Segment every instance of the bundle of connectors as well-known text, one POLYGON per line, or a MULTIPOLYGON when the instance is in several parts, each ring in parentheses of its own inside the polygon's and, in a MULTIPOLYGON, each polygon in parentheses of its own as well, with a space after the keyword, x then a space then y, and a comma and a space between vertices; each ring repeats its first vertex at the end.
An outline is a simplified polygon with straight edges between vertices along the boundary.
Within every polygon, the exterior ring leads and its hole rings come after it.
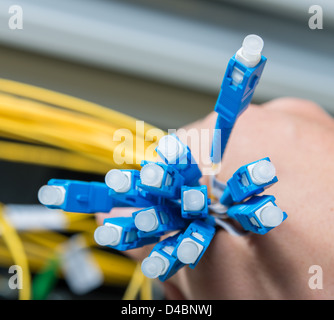
MULTIPOLYGON (((39 201, 49 208, 60 209, 69 212, 92 213, 103 212, 107 213, 118 207, 136 207, 131 217, 113 217, 105 219, 103 225, 98 227, 94 232, 95 241, 100 245, 123 251, 141 247, 151 244, 155 244, 149 256, 143 260, 141 267, 143 273, 150 278, 158 278, 163 282, 186 265, 194 269, 212 241, 219 225, 228 230, 235 229, 228 221, 232 219, 238 222, 241 230, 258 234, 264 234, 281 224, 288 216, 275 204, 275 197, 270 195, 259 195, 266 189, 278 181, 275 168, 268 157, 253 162, 240 167, 224 185, 213 176, 211 188, 200 184, 202 173, 189 148, 174 134, 162 136, 155 150, 162 160, 157 162, 142 160, 140 169, 112 169, 105 175, 105 183, 53 179, 40 188, 38 195, 39 201)), ((211 155, 213 164, 220 163, 230 134, 237 119, 249 104, 264 67, 266 60, 261 54, 263 42, 259 36, 251 35, 245 38, 243 46, 231 59, 226 72, 215 110, 218 114, 211 155)))

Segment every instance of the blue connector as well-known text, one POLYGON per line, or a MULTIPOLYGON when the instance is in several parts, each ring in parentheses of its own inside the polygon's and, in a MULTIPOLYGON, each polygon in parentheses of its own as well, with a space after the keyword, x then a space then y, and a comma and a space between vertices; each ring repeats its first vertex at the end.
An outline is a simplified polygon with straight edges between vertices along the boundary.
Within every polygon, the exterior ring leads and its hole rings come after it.
POLYGON ((94 236, 96 243, 102 246, 107 246, 120 251, 124 251, 132 249, 137 248, 150 244, 158 242, 161 238, 156 236, 141 238, 139 238, 137 234, 138 230, 135 225, 132 217, 115 217, 105 219, 103 226, 99 226, 95 231, 94 236))
POLYGON ((145 207, 154 205, 159 203, 160 200, 159 197, 152 195, 148 192, 137 187, 137 185, 140 179, 140 173, 138 170, 130 169, 124 169, 120 170, 116 169, 112 169, 107 173, 105 177, 105 182, 109 188, 109 194, 113 199, 117 199, 117 201, 123 203, 125 207, 125 205, 133 207, 145 207))
POLYGON ((240 202, 253 195, 262 193, 265 189, 269 187, 278 181, 276 175, 276 171, 274 166, 268 157, 261 159, 243 166, 239 168, 227 182, 227 186, 224 191, 220 200, 223 205, 230 206, 234 203, 240 202))
POLYGON ((266 234, 267 232, 281 224, 287 217, 287 214, 280 209, 275 203, 275 197, 270 195, 264 195, 262 196, 254 196, 245 202, 241 204, 232 206, 228 209, 227 214, 230 218, 237 220, 246 231, 250 231, 257 234, 266 234))
POLYGON ((250 35, 245 38, 242 47, 229 61, 221 87, 221 90, 215 106, 215 110, 218 114, 213 140, 211 154, 211 160, 213 164, 217 164, 221 162, 227 143, 233 127, 237 119, 246 109, 250 103, 257 85, 259 81, 267 59, 261 53, 263 46, 263 42, 261 38, 255 35, 250 35))
POLYGON ((194 187, 182 186, 181 191, 181 214, 183 218, 188 219, 198 219, 205 218, 209 215, 209 210, 208 206, 211 202, 208 196, 207 185, 203 185, 198 187, 194 187))
POLYGON ((116 199, 109 196, 109 189, 104 183, 96 182, 87 182, 71 180, 50 179, 47 185, 42 186, 39 190, 38 195, 38 199, 42 204, 51 209, 61 209, 68 212, 88 213, 103 212, 109 212, 114 207, 123 205, 116 199))
POLYGON ((133 213, 134 222, 138 230, 138 236, 142 237, 161 236, 169 232, 182 229, 186 227, 189 222, 183 219, 180 212, 180 208, 177 206, 167 206, 159 205, 150 207, 137 211, 133 213))
POLYGON ((142 168, 140 172, 140 179, 137 183, 137 187, 144 190, 148 191, 151 196, 155 196, 162 197, 169 199, 179 199, 180 197, 181 187, 184 183, 184 177, 173 167, 160 162, 145 161, 145 160, 141 162, 142 168))
POLYGON ((142 271, 146 277, 151 278, 158 278, 162 282, 168 279, 173 275, 180 269, 185 265, 177 259, 177 257, 172 254, 176 245, 177 245, 177 241, 181 233, 176 234, 176 235, 169 237, 158 243, 154 247, 148 257, 143 260, 141 267, 142 271))
MULTIPOLYGON (((212 212, 236 220, 244 230, 259 234, 265 234, 282 223, 288 216, 275 204, 275 196, 266 195, 260 196, 263 191, 278 181, 275 168, 268 157, 250 163, 239 168, 226 183, 221 183, 212 175, 210 187, 200 184, 202 173, 189 147, 180 140, 176 134, 169 134, 161 137, 155 150, 162 160, 158 162, 142 160, 141 170, 127 169, 112 169, 106 174, 104 183, 52 179, 39 190, 38 197, 41 203, 52 209, 60 209, 70 212, 84 212, 89 213, 108 212, 115 207, 133 207, 135 212, 129 217, 115 217, 105 219, 103 225, 95 229, 94 238, 97 244, 121 251, 129 250, 153 244, 153 249, 147 258, 143 260, 141 267, 145 276, 165 281, 186 265, 194 269, 201 259, 215 236, 217 226, 224 228, 230 233, 241 234, 231 225, 210 214, 212 212), (220 201, 212 204, 209 196, 220 201)), ((251 102, 254 92, 263 72, 267 59, 262 55, 263 41, 259 36, 249 35, 244 40, 242 46, 230 60, 227 66, 215 108, 217 119, 211 147, 211 159, 214 170, 222 159, 231 133, 238 118, 247 108, 251 102)))
POLYGON ((188 264, 190 268, 194 268, 198 263, 211 242, 215 234, 215 222, 213 217, 209 216, 205 221, 201 220, 196 220, 190 223, 186 230, 178 237, 178 242, 174 249, 173 254, 181 263, 188 264))
POLYGON ((159 156, 169 165, 175 167, 178 171, 185 179, 184 184, 190 186, 194 186, 199 185, 199 179, 203 176, 195 160, 192 155, 189 147, 180 141, 180 139, 174 134, 170 134, 162 137, 159 141, 157 148, 155 149, 159 156))

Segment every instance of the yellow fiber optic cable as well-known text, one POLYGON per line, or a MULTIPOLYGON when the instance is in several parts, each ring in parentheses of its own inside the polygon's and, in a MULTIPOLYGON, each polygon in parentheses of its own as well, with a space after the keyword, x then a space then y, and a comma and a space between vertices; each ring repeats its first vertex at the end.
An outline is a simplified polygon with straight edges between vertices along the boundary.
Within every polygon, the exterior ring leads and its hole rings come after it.
MULTIPOLYGON (((73 114, 73 113, 49 107, 39 103, 16 98, 6 95, 0 93, 0 114, 4 117, 9 118, 16 121, 20 120, 27 125, 35 125, 38 123, 48 128, 56 126, 66 130, 73 130, 73 134, 80 133, 81 134, 86 133, 85 141, 89 140, 93 135, 94 141, 94 146, 98 146, 102 142, 103 147, 113 149, 113 145, 118 145, 124 136, 124 132, 117 125, 104 122, 94 119, 88 118, 84 115, 73 114)), ((126 139, 121 143, 126 147, 134 149, 137 144, 142 144, 145 148, 153 144, 156 146, 156 142, 145 141, 140 135, 133 135, 135 139, 128 140, 126 139)), ((140 153, 143 152, 142 148, 136 148, 136 155, 142 158, 145 155, 140 153)), ((11 130, 13 134, 17 131, 11 130)))
MULTIPOLYGON (((160 137, 166 133, 149 125, 144 127, 146 131, 152 129, 156 132, 143 139, 144 132, 136 132, 136 119, 92 103, 68 96, 56 93, 51 91, 23 84, 8 80, 0 79, 0 90, 6 93, 0 93, 0 137, 15 139, 20 141, 31 142, 64 149, 72 153, 85 158, 93 163, 96 161, 97 165, 102 165, 98 172, 102 172, 102 166, 107 168, 103 173, 112 168, 139 168, 141 159, 154 160, 149 157, 155 153, 154 150, 160 137), (124 139, 123 134, 117 131, 124 125, 125 130, 131 130, 131 139, 124 139), (56 108, 52 105, 57 105, 65 109, 56 108), (48 106, 45 102, 53 104, 48 106), (47 93, 52 96, 46 97, 47 93), (33 100, 24 99, 28 97, 33 100), (55 98, 56 102, 51 100, 55 98)), ((70 164, 58 164, 54 161, 50 161, 50 165, 74 167, 70 164)), ((68 154, 68 163, 74 163, 76 157, 68 154)), ((91 172, 91 169, 85 169, 86 163, 76 170, 91 172)), ((20 157, 14 157, 12 152, 13 161, 19 161, 20 157)), ((27 161, 24 156, 21 152, 21 161, 27 161)), ((38 165, 43 161, 35 160, 38 165)), ((7 158, 3 153, 0 158, 7 158)), ((54 150, 53 155, 57 155, 54 150)), ((33 159, 28 162, 33 163, 33 159)))
MULTIPOLYGON (((97 249, 92 248, 91 251, 96 261, 101 268, 102 272, 114 283, 123 284, 127 283, 129 281, 134 270, 135 264, 132 260, 116 254, 102 251, 97 249)), ((64 249, 62 245, 69 239, 65 236, 61 235, 54 232, 44 232, 42 233, 28 233, 23 236, 25 240, 32 241, 51 250, 56 253, 60 254, 64 249)), ((89 248, 91 246, 88 244, 89 248)))
MULTIPOLYGON (((32 268, 35 271, 42 267, 45 260, 56 254, 61 254, 62 246, 68 239, 68 237, 57 232, 48 230, 44 231, 37 231, 33 232, 25 231, 20 232, 23 240, 23 246, 32 268)), ((92 241, 86 241, 87 245, 91 247, 91 251, 100 268, 104 275, 106 283, 117 285, 124 285, 129 282, 135 267, 135 263, 131 260, 122 256, 96 249, 90 246, 97 245, 92 241)), ((89 229, 91 232, 96 224, 95 220, 92 216, 81 214, 71 216, 71 223, 75 225, 78 222, 89 221, 93 224, 80 229, 89 229)), ((3 251, 5 249, 0 240, 0 252, 1 266, 4 262, 11 265, 13 260, 7 250, 3 251)), ((82 236, 93 239, 93 234, 84 233, 80 235, 82 236)), ((65 213, 65 215, 70 215, 69 213, 65 213)))
MULTIPOLYGON (((135 266, 131 266, 124 268, 124 265, 117 267, 120 269, 113 270, 108 266, 113 263, 112 259, 108 260, 108 263, 102 259, 102 263, 99 254, 93 253, 94 258, 100 267, 102 272, 104 276, 104 283, 111 285, 117 285, 126 286, 130 280, 135 266)), ((42 269, 48 257, 41 257, 33 253, 28 251, 27 256, 29 262, 30 270, 33 272, 37 272, 42 269)), ((0 266, 7 267, 13 264, 13 260, 7 248, 0 246, 0 266)), ((61 272, 58 277, 62 277, 61 272)))
MULTIPOLYGON (((108 108, 103 107, 97 104, 90 102, 64 94, 26 84, 21 83, 5 79, 0 79, 0 85, 1 91, 6 92, 20 96, 24 96, 35 100, 44 102, 86 114, 112 122, 117 121, 120 127, 129 128, 134 128, 137 119, 108 108)), ((154 126, 145 123, 145 135, 149 129, 154 129, 154 126)))
MULTIPOLYGON (((150 124, 143 123, 132 117, 94 103, 49 90, 9 80, 0 79, 0 138, 11 139, 16 142, 0 141, 0 159, 52 166, 85 172, 104 174, 112 168, 140 168, 140 160, 157 160, 151 157, 159 140, 166 133, 150 124), (129 141, 120 129, 125 129, 129 136, 129 141)), ((105 276, 106 281, 116 284, 128 284, 123 300, 135 299, 140 292, 141 299, 152 299, 152 282, 143 275, 139 264, 127 258, 98 249, 93 238, 93 231, 96 227, 96 221, 85 215, 66 213, 68 220, 68 224, 63 231, 75 234, 79 234, 86 239, 86 246, 89 247, 105 276)), ((6 252, 4 245, 0 243, 0 261, 3 256, 7 263, 12 255, 15 262, 20 259, 26 259, 25 263, 35 270, 43 265, 43 262, 53 254, 60 254, 64 248, 63 244, 68 241, 69 237, 51 230, 34 232, 25 231, 20 234, 24 241, 14 258, 13 247, 19 245, 11 240, 11 247, 5 237, 5 233, 15 236, 20 240, 14 229, 7 229, 1 216, 0 221, 4 238, 8 248, 6 252), (18 252, 26 251, 26 256, 17 256, 18 252)), ((20 298, 26 298, 27 293, 21 292, 20 298)))
POLYGON ((86 145, 93 150, 97 150, 101 149, 105 152, 115 152, 117 148, 119 154, 120 147, 126 148, 126 152, 129 156, 132 163, 140 162, 136 159, 142 160, 145 156, 151 156, 145 150, 151 149, 153 155, 157 143, 143 140, 140 136, 134 135, 126 128, 121 128, 113 127, 109 124, 103 123, 99 121, 95 123, 90 119, 84 119, 84 122, 80 122, 77 115, 63 115, 63 110, 57 116, 49 107, 43 111, 44 117, 39 111, 40 105, 37 109, 30 101, 27 105, 20 99, 18 103, 12 102, 8 102, 7 98, 3 99, 0 95, 0 116, 3 118, 2 122, 15 121, 16 125, 11 128, 2 126, 0 133, 3 137, 12 136, 17 139, 42 143, 41 138, 31 135, 34 132, 22 133, 22 129, 31 130, 41 130, 46 135, 52 135, 52 132, 56 132, 58 138, 69 142, 74 139, 74 143, 79 143, 86 145))
MULTIPOLYGON (((0 221, 1 233, 4 240, 11 254, 15 264, 21 267, 22 269, 22 289, 19 289, 19 300, 30 300, 31 294, 31 278, 30 271, 27 258, 24 249, 23 245, 18 235, 15 230, 7 221, 3 213, 3 206, 4 205, 0 204, 0 221)), ((21 276, 19 272, 17 276, 21 276)))
POLYGON ((44 146, 37 146, 12 142, 0 141, 0 159, 8 161, 25 163, 55 167, 70 170, 104 175, 112 168, 111 165, 107 165, 96 160, 92 160, 91 158, 87 158, 83 155, 81 155, 67 151, 44 146))
POLYGON ((34 139, 29 139, 28 137, 24 137, 17 135, 13 132, 5 132, 1 130, 1 124, 0 127, 0 138, 8 139, 22 142, 35 144, 39 144, 38 141, 32 140, 34 139))
POLYGON ((90 220, 95 222, 95 215, 84 213, 76 213, 74 214, 71 212, 62 211, 62 213, 70 223, 74 223, 78 221, 86 220, 90 220))
POLYGON ((144 280, 144 276, 141 270, 141 264, 137 262, 137 265, 134 271, 131 279, 127 287, 122 299, 125 300, 135 300, 143 284, 144 280))
MULTIPOLYGON (((9 95, 0 94, 0 99, 1 113, 5 115, 25 119, 34 122, 38 121, 50 125, 57 124, 76 128, 76 130, 81 129, 91 133, 108 134, 114 140, 119 142, 122 137, 122 132, 118 124, 114 123, 110 123, 97 119, 89 117, 83 114, 74 113, 70 111, 58 109, 32 101, 23 99, 19 99, 9 95)), ((139 135, 136 139, 140 142, 145 142, 142 136, 139 135)))
MULTIPOLYGON (((11 130, 15 129, 16 133, 21 135, 30 137, 44 143, 80 153, 85 155, 90 158, 104 163, 112 167, 119 167, 123 164, 118 164, 113 161, 113 154, 112 150, 105 150, 96 148, 94 141, 89 141, 91 145, 87 145, 87 141, 83 141, 82 136, 69 130, 66 133, 65 130, 56 130, 53 128, 43 128, 35 126, 25 127, 21 126, 15 121, 3 118, 0 117, 1 130, 10 132, 11 130)), ((132 152, 128 151, 123 157, 126 164, 127 162, 129 167, 138 167, 133 164, 132 152)))
MULTIPOLYGON (((10 252, 8 250, 7 245, 5 248, 4 246, 0 246, 0 266, 7 267, 7 268, 13 264, 13 259, 10 252)), ((31 272, 35 272, 37 270, 41 267, 45 260, 45 259, 35 255, 29 254, 27 254, 28 264, 29 262, 29 267, 31 272)))
POLYGON ((113 142, 112 139, 107 139, 104 136, 102 141, 97 133, 96 135, 79 132, 70 127, 61 127, 47 126, 43 124, 28 123, 23 125, 19 120, 6 117, 0 115, 1 131, 10 132, 14 131, 18 135, 30 138, 46 144, 69 150, 74 152, 83 153, 88 157, 95 159, 110 165, 114 165, 118 167, 125 165, 138 168, 139 164, 136 163, 136 157, 140 159, 145 159, 144 154, 136 154, 132 148, 128 148, 124 149, 124 145, 120 148, 117 143, 113 142))
POLYGON ((146 277, 145 277, 143 281, 142 286, 140 292, 140 299, 143 300, 151 300, 153 299, 152 292, 152 280, 146 277))
MULTIPOLYGON (((7 114, 3 114, 3 107, 1 104, 0 108, 1 116, 1 123, 5 125, 8 123, 13 125, 12 130, 18 135, 22 135, 21 131, 26 132, 31 129, 31 132, 35 132, 64 141, 72 141, 77 144, 84 145, 96 150, 100 149, 111 152, 113 151, 113 147, 117 145, 110 136, 101 136, 99 132, 80 131, 75 128, 74 124, 71 126, 57 126, 55 121, 54 125, 43 122, 28 121, 13 116, 12 112, 9 110, 7 110, 7 114)), ((2 127, 3 132, 7 127, 2 127)), ((10 132, 8 129, 6 131, 10 132)))

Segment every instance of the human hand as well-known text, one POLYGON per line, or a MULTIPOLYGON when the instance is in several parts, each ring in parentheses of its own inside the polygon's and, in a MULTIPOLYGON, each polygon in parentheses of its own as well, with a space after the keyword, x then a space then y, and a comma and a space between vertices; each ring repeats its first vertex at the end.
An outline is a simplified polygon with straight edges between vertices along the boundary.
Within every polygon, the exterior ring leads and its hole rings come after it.
MULTIPOLYGON (((333 297, 334 291, 333 274, 330 251, 333 246, 334 208, 333 202, 334 196, 334 120, 319 107, 311 102, 297 99, 286 98, 274 100, 261 106, 250 106, 238 119, 227 146, 217 179, 225 183, 240 166, 268 156, 275 166, 279 181, 264 193, 275 195, 277 205, 289 215, 282 225, 264 235, 253 234, 243 237, 234 236, 222 230, 218 231, 206 252, 195 269, 183 268, 164 283, 166 296, 171 299, 328 299, 333 297), (313 275, 308 272, 313 265, 321 266, 323 274, 323 289, 311 289, 308 282, 313 275)), ((208 117, 186 127, 186 130, 214 129, 217 114, 211 113, 208 117)), ((152 246, 129 251, 129 255, 137 259, 144 259, 151 252, 152 246)), ((135 210, 113 209, 111 215, 128 215, 135 210)), ((192 145, 191 149, 194 156, 199 155, 201 151, 192 145)), ((197 160, 202 170, 205 166, 200 156, 197 160)), ((201 182, 208 184, 208 176, 204 176, 201 182)))

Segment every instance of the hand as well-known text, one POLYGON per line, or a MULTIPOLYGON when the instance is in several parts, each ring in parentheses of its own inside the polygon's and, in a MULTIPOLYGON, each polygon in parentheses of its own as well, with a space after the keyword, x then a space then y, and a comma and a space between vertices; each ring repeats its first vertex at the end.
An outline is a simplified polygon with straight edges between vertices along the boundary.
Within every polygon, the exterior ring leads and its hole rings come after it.
MULTIPOLYGON (((311 102, 297 99, 287 98, 274 100, 260 106, 250 106, 238 119, 227 146, 217 178, 225 183, 240 166, 268 156, 276 168, 277 176, 279 181, 263 194, 274 194, 278 206, 288 214, 288 218, 279 226, 265 235, 250 235, 243 237, 234 236, 223 230, 218 231, 206 252, 195 269, 184 267, 175 275, 164 283, 166 296, 171 299, 331 299, 334 294, 334 273, 331 256, 334 240, 333 228, 334 224, 334 120, 319 107, 311 102), (323 289, 310 289, 309 282, 313 274, 308 272, 313 264, 321 267, 323 289)), ((206 118, 186 127, 187 130, 214 129, 217 113, 211 113, 206 118)), ((142 259, 148 255, 153 246, 147 248, 132 250, 128 253, 134 258, 142 259)), ((110 214, 114 215, 131 214, 115 208, 110 214)), ((193 155, 199 155, 200 150, 195 150, 191 147, 193 155)), ((208 183, 208 177, 204 176, 201 183, 208 183)), ((199 157, 199 164, 202 169, 203 165, 199 157)))

